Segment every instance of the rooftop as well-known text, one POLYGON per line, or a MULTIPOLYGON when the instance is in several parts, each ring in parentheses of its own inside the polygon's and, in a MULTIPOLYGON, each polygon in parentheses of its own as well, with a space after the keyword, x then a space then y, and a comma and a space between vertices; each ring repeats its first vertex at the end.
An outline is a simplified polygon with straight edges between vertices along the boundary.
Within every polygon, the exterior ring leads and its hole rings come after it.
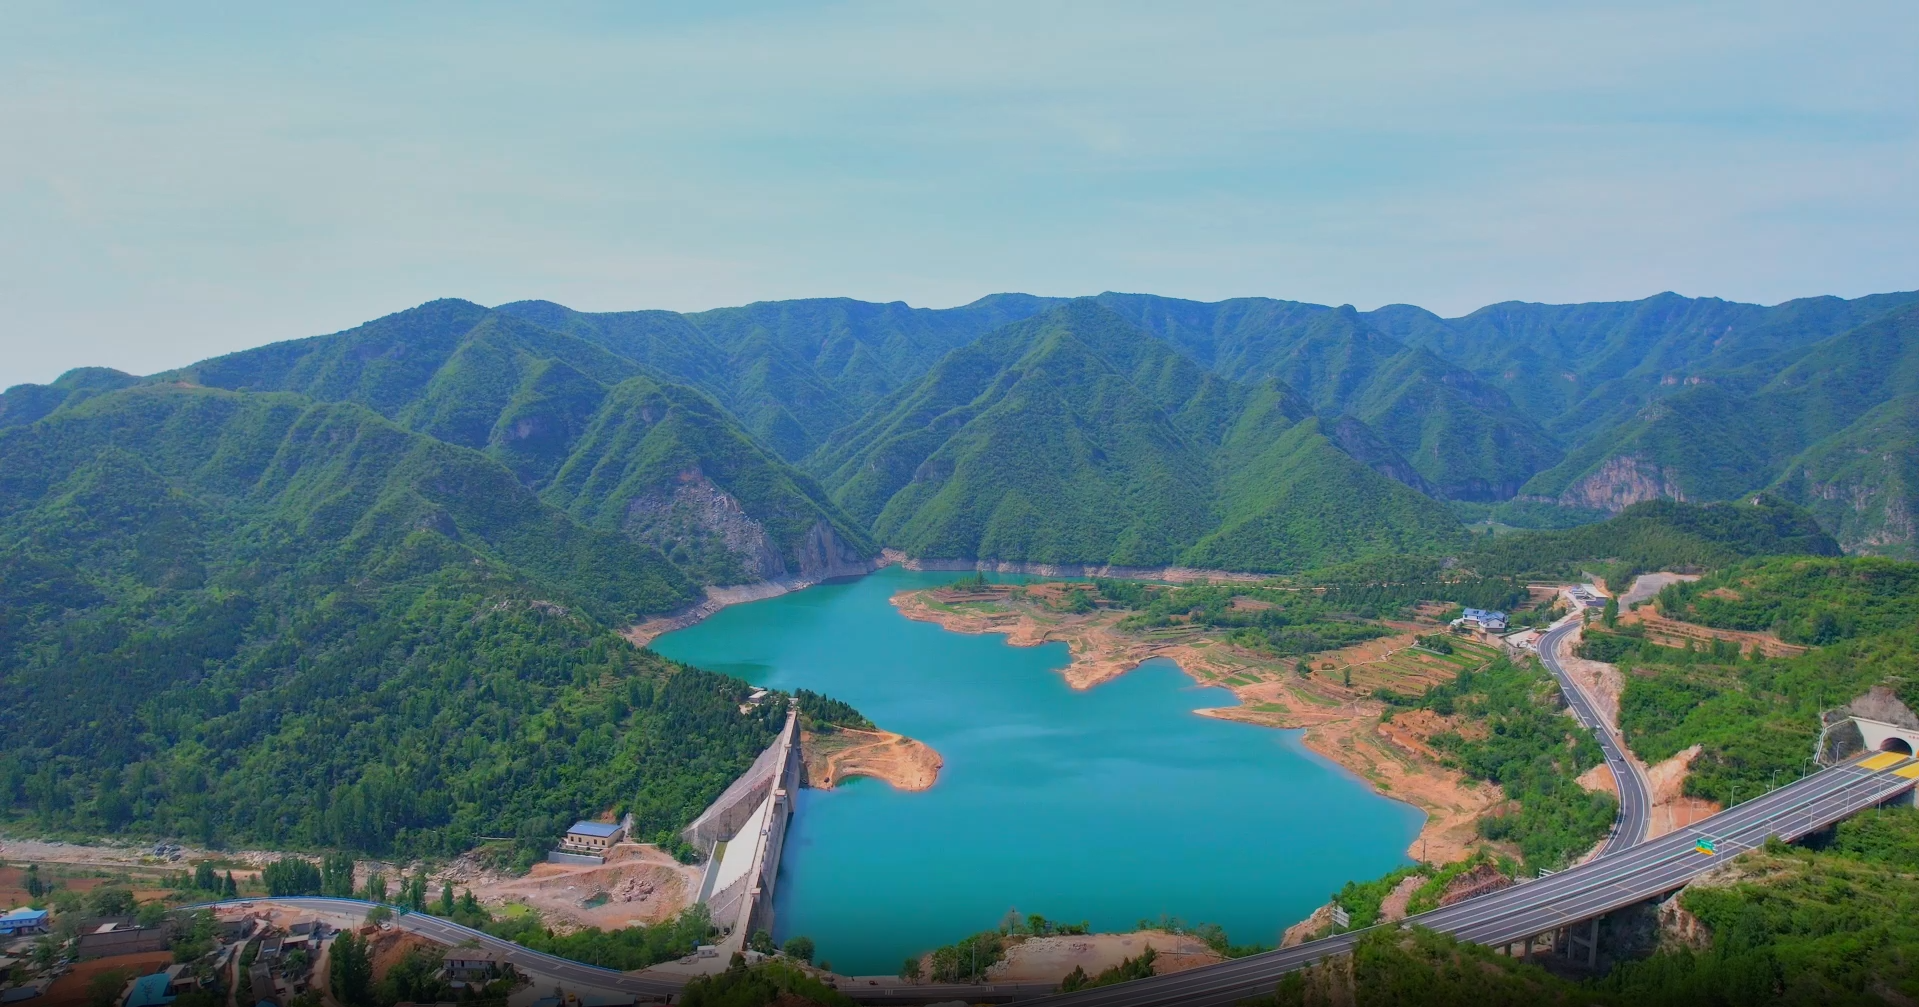
POLYGON ((610 837, 621 830, 620 825, 587 821, 579 821, 568 829, 568 833, 600 837, 610 837))
POLYGON ((132 990, 124 1007, 154 1007, 158 1005, 171 1003, 176 998, 168 994, 169 978, 165 972, 138 977, 134 982, 132 990))

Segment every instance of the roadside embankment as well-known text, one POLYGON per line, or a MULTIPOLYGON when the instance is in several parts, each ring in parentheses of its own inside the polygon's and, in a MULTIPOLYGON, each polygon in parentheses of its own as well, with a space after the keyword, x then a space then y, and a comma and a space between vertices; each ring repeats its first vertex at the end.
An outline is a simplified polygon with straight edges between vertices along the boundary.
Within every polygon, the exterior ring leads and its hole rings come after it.
MULTIPOLYGON (((1699 755, 1700 747, 1695 745, 1657 764, 1648 765, 1625 743, 1622 751, 1647 780, 1650 800, 1647 839, 1657 838, 1720 811, 1718 804, 1685 795, 1683 787, 1693 758, 1699 755)), ((1560 638, 1557 661, 1583 692, 1609 729, 1624 740, 1619 724, 1619 708, 1626 681, 1615 664, 1590 660, 1576 655, 1584 634, 1583 626, 1560 638)), ((1618 795, 1618 785, 1609 766, 1601 762, 1578 779, 1585 789, 1618 795)), ((1635 590, 1648 578, 1643 576, 1634 584, 1635 590)))

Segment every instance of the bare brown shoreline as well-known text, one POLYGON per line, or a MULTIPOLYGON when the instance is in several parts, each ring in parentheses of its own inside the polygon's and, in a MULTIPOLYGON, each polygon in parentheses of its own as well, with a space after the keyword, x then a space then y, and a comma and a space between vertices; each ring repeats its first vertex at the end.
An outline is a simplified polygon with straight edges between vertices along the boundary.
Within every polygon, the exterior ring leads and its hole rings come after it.
POLYGON ((1479 783, 1441 765, 1422 738, 1451 725, 1402 717, 1398 726, 1378 722, 1384 705, 1371 698, 1366 669, 1409 649, 1416 633, 1432 627, 1393 624, 1403 632, 1333 653, 1314 655, 1314 660, 1357 673, 1355 688, 1329 685, 1320 674, 1304 680, 1289 671, 1276 674, 1262 665, 1273 663, 1198 633, 1172 638, 1142 638, 1117 630, 1115 613, 1040 618, 1032 612, 981 612, 935 606, 929 588, 899 592, 891 600, 904 617, 936 624, 956 633, 1002 633, 1013 647, 1055 642, 1067 643, 1072 660, 1061 673, 1071 688, 1088 689, 1117 677, 1153 658, 1170 658, 1197 683, 1232 690, 1240 705, 1197 711, 1202 715, 1284 729, 1300 729, 1306 746, 1356 775, 1380 794, 1412 804, 1427 813, 1426 823, 1408 848, 1408 855, 1441 863, 1459 858, 1482 842, 1476 828, 1478 817, 1502 803, 1505 797, 1496 785, 1479 783))
MULTIPOLYGON (((1017 561, 924 559, 910 558, 898 550, 886 549, 871 560, 869 569, 853 576, 864 576, 896 564, 913 571, 981 572, 1052 577, 1104 577, 1184 583, 1204 580, 1249 583, 1265 579, 1268 575, 1172 566, 1156 567, 1129 567, 1106 564, 1054 564, 1017 561)), ((644 648, 661 635, 697 624, 729 606, 777 597, 840 577, 812 579, 786 578, 726 587, 705 587, 705 598, 673 612, 655 616, 618 632, 631 643, 644 648)))

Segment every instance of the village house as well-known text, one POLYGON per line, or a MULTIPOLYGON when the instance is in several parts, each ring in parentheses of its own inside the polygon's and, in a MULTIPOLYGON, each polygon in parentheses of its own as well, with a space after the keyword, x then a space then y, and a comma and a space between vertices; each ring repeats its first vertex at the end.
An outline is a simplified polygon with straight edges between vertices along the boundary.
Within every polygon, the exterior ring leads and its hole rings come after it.
POLYGON ((621 825, 586 821, 579 821, 569 828, 562 843, 562 850, 604 855, 607 849, 624 839, 624 829, 621 825))
POLYGON ((169 942, 168 929, 161 926, 141 927, 115 921, 103 923, 91 931, 80 934, 75 943, 75 956, 84 959, 167 950, 169 942))
POLYGON ((507 961, 496 952, 472 948, 458 948, 448 952, 444 960, 444 973, 450 981, 475 984, 483 984, 503 975, 507 968, 507 961))
POLYGON ((11 937, 47 933, 49 914, 47 910, 26 908, 11 909, 0 917, 0 936, 11 937))
POLYGON ((1473 608, 1464 608, 1461 616, 1450 623, 1452 627, 1495 633, 1503 633, 1507 628, 1507 614, 1501 611, 1484 610, 1473 608))

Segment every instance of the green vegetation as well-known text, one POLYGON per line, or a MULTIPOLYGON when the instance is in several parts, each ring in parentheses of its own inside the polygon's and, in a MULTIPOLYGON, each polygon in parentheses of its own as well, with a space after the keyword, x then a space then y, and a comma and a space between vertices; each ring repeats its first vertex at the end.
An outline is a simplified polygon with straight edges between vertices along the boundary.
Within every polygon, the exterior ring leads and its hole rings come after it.
POLYGON ((1230 630, 1230 638, 1236 645, 1280 655, 1298 656, 1341 647, 1385 635, 1390 631, 1364 620, 1374 613, 1357 613, 1340 608, 1312 592, 1276 587, 1204 584, 1172 587, 1096 578, 1094 585, 1097 597, 1111 606, 1133 612, 1120 622, 1120 627, 1141 632, 1178 625, 1230 630))
POLYGON ((809 463, 854 518, 871 522, 880 538, 918 556, 1149 565, 1177 562, 1252 570, 1295 570, 1361 554, 1428 549, 1457 539, 1457 524, 1441 506, 1343 452, 1296 394, 1272 381, 1244 384, 1221 380, 1104 307, 1084 299, 1069 303, 955 349, 910 385, 904 385, 820 447, 809 463))
MULTIPOLYGON (((585 928, 565 934, 555 934, 530 913, 482 922, 478 928, 538 951, 626 972, 690 954, 714 932, 704 903, 690 906, 673 919, 654 924, 607 930, 585 928)), ((456 914, 456 921, 468 922, 456 914)))
POLYGON ((1884 1003, 1880 990, 1909 991, 1919 987, 1919 926, 1913 923, 1919 904, 1919 880, 1912 871, 1919 862, 1919 816, 1910 809, 1886 809, 1843 822, 1823 851, 1789 847, 1775 841, 1737 861, 1740 881, 1689 889, 1680 896, 1681 904, 1711 930, 1712 946, 1703 952, 1675 951, 1621 966, 1596 985, 1623 1004, 1673 1005, 1779 1002, 1835 1004, 1884 1003))
POLYGON ((871 731, 876 726, 849 704, 800 688, 795 694, 803 726, 809 730, 827 734, 840 727, 871 731))
POLYGON ((184 378, 211 387, 254 392, 295 392, 319 401, 359 404, 409 430, 486 454, 507 469, 517 481, 586 525, 657 547, 699 583, 737 583, 872 554, 874 550, 864 531, 839 512, 815 483, 758 443, 716 400, 692 388, 656 379, 643 362, 581 337, 458 300, 440 300, 328 336, 281 343, 207 360, 160 379, 184 378), (723 491, 741 510, 738 519, 715 518, 708 501, 723 491), (770 549, 746 541, 749 521, 770 549), (827 532, 825 556, 816 536, 827 532))
POLYGON ((1060 989, 1062 993, 1104 986, 1153 976, 1157 952, 1149 946, 1138 956, 1124 958, 1121 963, 1104 970, 1090 978, 1082 967, 1077 965, 1061 982, 1060 989))
POLYGON ((1415 700, 1386 693, 1379 697, 1398 707, 1425 708, 1441 716, 1459 715, 1474 729, 1443 732, 1429 739, 1446 763, 1475 778, 1499 784, 1509 800, 1519 804, 1516 811, 1482 817, 1478 827, 1485 838, 1516 844, 1529 867, 1561 867, 1605 836, 1616 815, 1617 803, 1610 795, 1588 792, 1577 784, 1577 777, 1604 759, 1596 740, 1563 711, 1557 683, 1532 660, 1521 666, 1501 657, 1481 671, 1464 670, 1451 682, 1432 687, 1415 700))
POLYGON ((1665 647, 1648 638, 1644 626, 1624 623, 1610 632, 1589 627, 1580 651, 1585 657, 1619 664, 1627 682, 1620 703, 1620 725, 1634 751, 1649 762, 1662 760, 1694 744, 1702 746, 1685 784, 1687 793, 1724 803, 1742 794, 1751 797, 1806 770, 1826 709, 1844 704, 1875 686, 1884 686, 1905 703, 1919 703, 1919 679, 1911 670, 1919 653, 1919 635, 1913 631, 1919 564, 1875 558, 1786 557, 1751 560, 1663 591, 1657 604, 1669 616, 1719 628, 1777 632, 1782 638, 1814 646, 1810 652, 1791 658, 1771 658, 1724 640, 1665 647))
POLYGON ((975 982, 981 980, 988 969, 1004 957, 1005 943, 1002 933, 995 931, 982 931, 952 944, 939 947, 931 952, 929 979, 933 982, 975 982))
POLYGON ((199 842, 243 842, 401 854, 452 854, 483 834, 521 836, 524 859, 583 812, 633 811, 642 838, 670 837, 768 744, 784 712, 778 702, 740 713, 748 686, 634 650, 607 627, 680 602, 691 586, 654 550, 572 523, 479 455, 405 432, 356 406, 315 405, 294 397, 141 386, 95 397, 29 427, 0 431, 0 672, 13 699, 0 709, 0 798, 11 816, 45 829, 182 835, 199 842))
POLYGON ((1887 684, 1907 704, 1919 701, 1911 670, 1919 656, 1919 636, 1908 630, 1847 641, 1792 658, 1739 657, 1737 648, 1723 644, 1709 649, 1660 647, 1631 635, 1596 635, 1588 653, 1613 656, 1627 676, 1620 707, 1620 724, 1630 745, 1643 760, 1659 761, 1695 744, 1702 746, 1687 778, 1686 793, 1724 803, 1739 795, 1750 797, 1806 770, 1820 727, 1821 710, 1845 703, 1876 685, 1887 684))
POLYGON ((1333 896, 1332 901, 1347 911, 1350 921, 1349 929, 1361 929, 1379 922, 1384 899, 1407 877, 1430 873, 1430 866, 1422 864, 1415 864, 1399 868, 1373 880, 1361 882, 1349 881, 1333 896))
POLYGON ((323 881, 320 870, 306 860, 296 857, 282 857, 264 868, 261 876, 270 896, 297 896, 322 894, 323 881))
POLYGON ((365 1005, 371 1002, 373 987, 373 969, 371 953, 366 939, 353 932, 344 932, 334 939, 329 958, 329 985, 336 998, 348 1005, 365 1005))
POLYGON ((1273 996, 1245 1000, 1246 1007, 1303 1007, 1347 1003, 1370 1007, 1402 1004, 1441 1007, 1530 1007, 1535 1004, 1586 1007, 1599 999, 1588 989, 1556 978, 1543 969, 1419 926, 1406 929, 1386 928, 1362 935, 1352 953, 1350 973, 1339 967, 1341 963, 1324 962, 1282 978, 1273 996))
POLYGON ((1518 576, 1576 577, 1588 569, 1607 578, 1609 583, 1626 583, 1633 574, 1653 570, 1694 570, 1715 568, 1754 556, 1803 554, 1838 555, 1838 547, 1805 510, 1766 495, 1745 501, 1699 505, 1660 500, 1635 504, 1607 521, 1568 530, 1511 534, 1482 543, 1460 559, 1460 564, 1488 576, 1518 576))
POLYGON ((1486 503, 1458 500, 1448 501, 1449 508, 1457 518, 1468 525, 1489 524, 1499 531, 1520 530, 1561 530, 1604 521, 1613 515, 1605 511, 1522 499, 1513 499, 1495 503, 1486 503))
POLYGON ((716 975, 697 979, 687 985, 678 1002, 686 1007, 764 1007, 771 1004, 792 1005, 818 1005, 822 1007, 849 1007, 855 1002, 790 963, 776 960, 749 967, 744 964, 743 957, 736 955, 733 964, 726 970, 716 975))
POLYGON ((1836 558, 1792 558, 1761 560, 1733 566, 1696 581, 1668 585, 1657 599, 1661 612, 1671 618, 1718 628, 1774 632, 1787 642, 1818 646, 1919 625, 1919 563, 1864 557, 1836 558))

